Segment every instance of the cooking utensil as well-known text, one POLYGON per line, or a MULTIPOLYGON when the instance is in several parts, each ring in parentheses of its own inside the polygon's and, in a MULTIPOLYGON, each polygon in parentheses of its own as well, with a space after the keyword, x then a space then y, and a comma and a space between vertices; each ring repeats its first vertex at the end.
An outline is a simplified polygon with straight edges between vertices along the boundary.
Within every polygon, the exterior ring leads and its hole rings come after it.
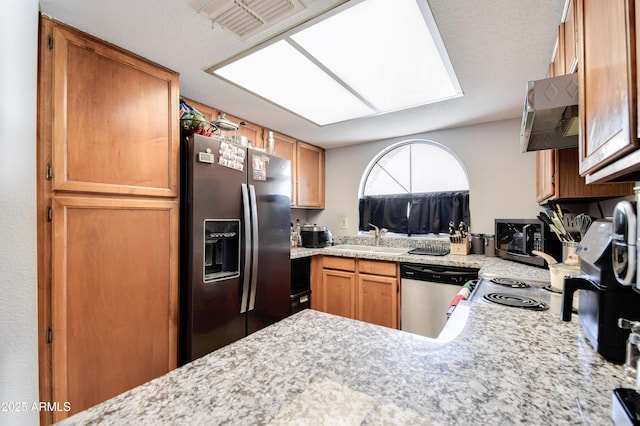
POLYGON ((531 253, 544 259, 549 265, 556 264, 558 263, 556 259, 552 256, 546 253, 536 250, 532 250, 531 253))
POLYGON ((581 237, 581 241, 584 236, 588 230, 591 225, 592 221, 591 217, 583 213, 579 213, 574 219, 574 222, 576 226, 579 230, 581 237))

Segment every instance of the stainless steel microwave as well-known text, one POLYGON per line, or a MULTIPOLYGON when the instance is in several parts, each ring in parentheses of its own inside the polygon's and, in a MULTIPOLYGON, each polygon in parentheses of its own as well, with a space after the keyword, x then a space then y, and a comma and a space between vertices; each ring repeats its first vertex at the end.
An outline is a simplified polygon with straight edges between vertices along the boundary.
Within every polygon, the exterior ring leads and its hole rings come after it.
POLYGON ((497 256, 507 259, 536 266, 543 267, 547 266, 546 262, 538 256, 531 253, 536 250, 549 254, 560 261, 562 253, 562 245, 558 238, 550 229, 548 225, 537 219, 495 219, 495 251, 497 256))

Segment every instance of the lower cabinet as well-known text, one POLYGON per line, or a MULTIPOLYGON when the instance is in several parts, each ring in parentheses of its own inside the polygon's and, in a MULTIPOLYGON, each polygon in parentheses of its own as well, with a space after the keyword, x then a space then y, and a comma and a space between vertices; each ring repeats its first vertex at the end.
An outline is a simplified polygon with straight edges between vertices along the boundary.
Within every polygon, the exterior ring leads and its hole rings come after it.
POLYGON ((312 294, 320 296, 314 299, 312 308, 325 312, 392 328, 398 328, 399 322, 398 294, 399 290, 398 266, 396 262, 391 262, 341 257, 324 256, 312 263, 314 270, 313 274, 315 278, 312 283, 312 294))
POLYGON ((358 260, 357 288, 357 312, 356 319, 375 324, 398 329, 398 279, 397 275, 398 271, 397 263, 393 262, 388 262, 364 260, 358 260))
POLYGON ((179 204, 174 201, 142 199, 112 199, 93 197, 57 196, 52 199, 52 268, 51 291, 52 340, 51 347, 52 388, 51 401, 70 402, 71 412, 54 412, 52 421, 57 421, 162 375, 177 367, 178 297, 178 220, 179 204))

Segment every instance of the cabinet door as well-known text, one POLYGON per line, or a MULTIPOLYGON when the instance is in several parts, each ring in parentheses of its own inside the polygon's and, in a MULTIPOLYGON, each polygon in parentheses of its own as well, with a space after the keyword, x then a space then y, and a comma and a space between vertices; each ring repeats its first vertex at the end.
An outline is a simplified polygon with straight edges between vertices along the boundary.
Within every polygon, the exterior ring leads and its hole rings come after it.
POLYGON ((249 140, 253 147, 264 148, 265 146, 263 138, 263 128, 254 124, 233 116, 225 114, 225 118, 233 122, 238 123, 245 123, 239 127, 237 131, 237 136, 246 136, 249 140))
POLYGON ((398 281, 396 277, 380 276, 375 275, 359 274, 357 283, 358 307, 358 313, 356 319, 375 324, 392 328, 398 328, 398 281))
POLYGON ((599 175, 593 175, 599 170, 626 154, 637 149, 636 129, 635 92, 634 82, 635 51, 633 3, 629 0, 612 1, 604 0, 578 0, 578 19, 580 54, 579 68, 580 174, 591 174, 590 182, 603 181, 622 173, 622 170, 611 170, 599 175))
POLYGON ((578 50, 577 45, 577 36, 575 4, 574 0, 569 0, 567 3, 567 7, 564 25, 564 58, 565 74, 570 74, 576 72, 578 64, 578 58, 577 54, 578 50))
POLYGON ((302 142, 298 141, 296 151, 297 177, 297 206, 305 208, 324 208, 325 198, 325 170, 324 149, 302 142))
POLYGON ((349 318, 356 319, 356 314, 355 308, 356 300, 356 290, 355 273, 351 272, 323 269, 323 311, 329 313, 349 318))
POLYGON ((53 198, 52 285, 53 367, 53 401, 69 401, 72 409, 70 413, 54 413, 54 421, 87 408, 161 375, 177 367, 178 275, 178 203, 158 200, 119 200, 67 196, 53 198))
POLYGON ((555 150, 550 149, 548 150, 542 150, 536 151, 536 164, 537 174, 536 187, 537 201, 542 202, 554 196, 555 195, 554 176, 554 162, 555 150))
POLYGON ((97 40, 62 25, 49 24, 53 50, 45 53, 47 60, 53 60, 52 86, 44 90, 53 90, 53 191, 86 192, 171 197, 178 197, 178 155, 179 149, 178 78, 177 74, 120 49, 97 40))
POLYGON ((565 54, 564 50, 565 46, 565 34, 564 30, 565 28, 565 24, 561 23, 558 28, 557 33, 556 44, 556 48, 554 56, 552 61, 553 69, 553 76, 559 76, 565 74, 565 54))
POLYGON ((273 131, 275 155, 285 158, 291 161, 292 179, 292 187, 291 206, 294 207, 297 205, 297 185, 296 187, 297 180, 296 147, 296 140, 285 135, 273 131))

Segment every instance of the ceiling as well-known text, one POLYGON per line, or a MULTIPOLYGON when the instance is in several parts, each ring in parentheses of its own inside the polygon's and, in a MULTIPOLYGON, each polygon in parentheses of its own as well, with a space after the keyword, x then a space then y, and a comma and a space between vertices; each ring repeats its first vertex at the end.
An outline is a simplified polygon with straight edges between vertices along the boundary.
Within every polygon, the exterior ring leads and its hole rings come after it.
MULTIPOLYGON (((41 11, 47 15, 158 63, 180 73, 180 94, 243 119, 325 148, 329 148, 499 120, 521 117, 527 80, 545 78, 565 0, 516 1, 512 0, 428 0, 429 4, 463 91, 463 97, 401 111, 321 127, 204 72, 206 68, 228 59, 345 1, 343 0, 301 0, 307 8, 301 13, 243 42, 197 13, 190 5, 191 0, 83 0, 40 0, 41 11)), ((399 46, 409 54, 411 46, 399 46)))

